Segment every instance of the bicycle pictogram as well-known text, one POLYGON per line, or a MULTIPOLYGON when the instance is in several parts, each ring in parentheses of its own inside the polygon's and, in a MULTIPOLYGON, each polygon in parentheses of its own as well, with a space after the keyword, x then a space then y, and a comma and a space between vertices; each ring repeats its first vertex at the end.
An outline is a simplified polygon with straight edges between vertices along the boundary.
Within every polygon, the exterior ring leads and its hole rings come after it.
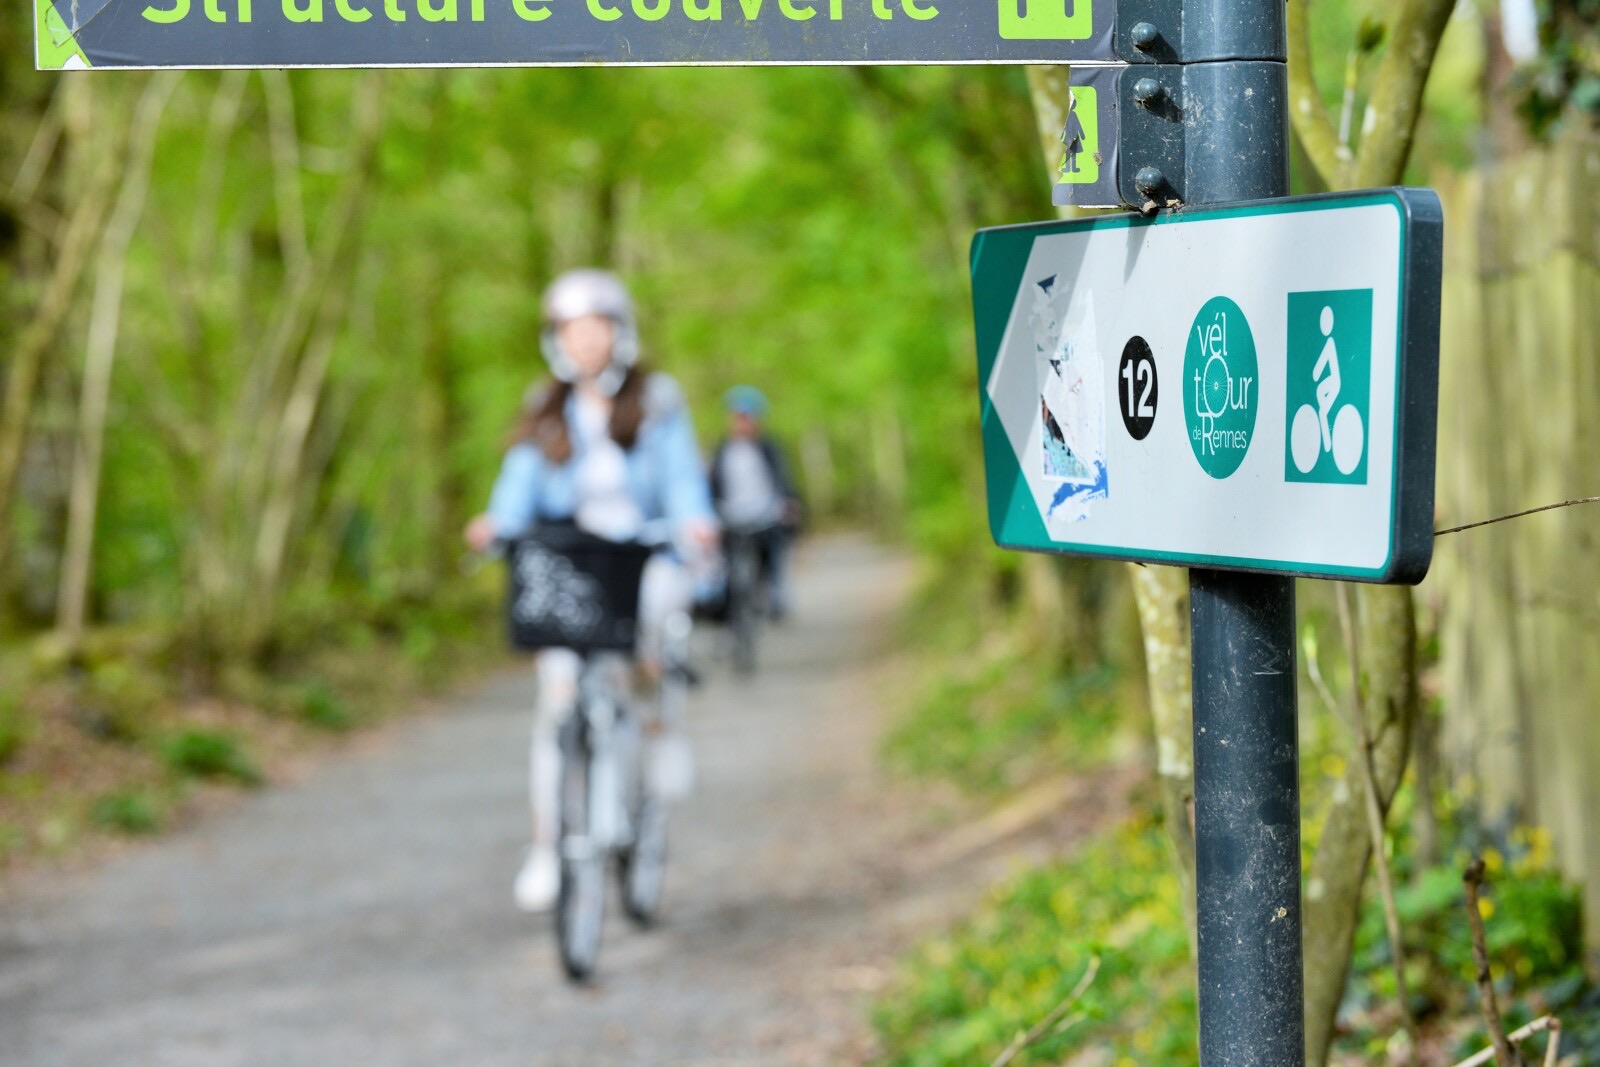
POLYGON ((1364 483, 1369 423, 1371 327, 1371 290, 1289 294, 1286 409, 1288 413, 1286 477, 1292 481, 1364 483))

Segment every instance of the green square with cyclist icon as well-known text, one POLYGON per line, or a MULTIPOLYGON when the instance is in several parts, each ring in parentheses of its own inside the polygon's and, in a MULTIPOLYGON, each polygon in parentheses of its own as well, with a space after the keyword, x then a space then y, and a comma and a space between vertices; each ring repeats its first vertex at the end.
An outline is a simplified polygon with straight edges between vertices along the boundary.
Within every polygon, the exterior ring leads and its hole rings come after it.
POLYGON ((1367 484, 1370 417, 1373 290, 1367 289, 1288 293, 1287 319, 1286 432, 1285 476, 1289 482, 1367 484))

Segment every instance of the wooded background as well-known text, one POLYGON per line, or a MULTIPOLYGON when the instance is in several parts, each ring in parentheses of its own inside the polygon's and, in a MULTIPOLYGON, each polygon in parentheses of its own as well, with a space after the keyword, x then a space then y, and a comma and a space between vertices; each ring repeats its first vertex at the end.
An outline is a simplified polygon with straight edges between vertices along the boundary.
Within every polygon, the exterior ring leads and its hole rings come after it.
MULTIPOLYGON (((537 293, 562 268, 602 263, 636 287, 649 360, 685 382, 706 444, 719 432, 719 393, 739 381, 766 389, 818 523, 860 524, 909 543, 927 563, 922 614, 970 621, 976 637, 939 667, 963 686, 995 665, 1039 658, 1072 680, 1042 704, 1056 721, 1087 713, 1098 670, 1123 678, 1117 717, 1148 740, 1162 831, 1181 885, 1191 875, 1187 583, 1181 572, 1018 557, 993 548, 985 527, 966 251, 975 228, 1046 218, 1066 84, 1063 69, 878 69, 33 73, 26 5, 3 0, 0 39, 0 321, 9 336, 0 372, 0 855, 50 852, 78 826, 132 826, 126 790, 197 698, 277 706, 264 688, 388 644, 425 659, 446 637, 493 642, 487 586, 463 575, 459 530, 484 499, 524 388, 540 376, 537 293), (118 753, 111 777, 88 771, 100 751, 118 753)), ((1498 12, 1430 0, 1394 4, 1290 2, 1297 189, 1414 182, 1439 186, 1447 217, 1438 515, 1445 527, 1599 492, 1597 218, 1587 189, 1600 172, 1594 12, 1559 2, 1538 7, 1539 54, 1512 61, 1498 12)), ((1308 986, 1314 1062, 1321 1062, 1347 994, 1373 855, 1427 870, 1465 842, 1533 855, 1546 848, 1600 916, 1599 755, 1600 507, 1577 507, 1442 538, 1433 573, 1418 591, 1302 586, 1306 721, 1308 986), (1383 825, 1374 841, 1363 804, 1370 783, 1383 825)), ((1045 715, 1004 750, 1035 774, 1045 715)), ((296 707, 327 719, 326 700, 306 695, 296 707)))

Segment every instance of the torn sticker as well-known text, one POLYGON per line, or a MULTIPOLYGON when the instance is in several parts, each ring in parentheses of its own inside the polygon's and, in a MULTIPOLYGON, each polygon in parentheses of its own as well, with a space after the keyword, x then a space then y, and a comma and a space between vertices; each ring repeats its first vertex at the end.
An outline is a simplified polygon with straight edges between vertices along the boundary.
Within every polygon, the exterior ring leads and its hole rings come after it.
POLYGON ((1057 274, 1035 283, 1031 313, 1035 354, 1039 372, 1040 459, 1049 500, 1041 500, 1041 510, 1048 521, 1077 522, 1088 516, 1092 502, 1108 497, 1102 371, 1096 336, 1092 294, 1087 294, 1068 320, 1062 309, 1070 304, 1071 290, 1057 274))

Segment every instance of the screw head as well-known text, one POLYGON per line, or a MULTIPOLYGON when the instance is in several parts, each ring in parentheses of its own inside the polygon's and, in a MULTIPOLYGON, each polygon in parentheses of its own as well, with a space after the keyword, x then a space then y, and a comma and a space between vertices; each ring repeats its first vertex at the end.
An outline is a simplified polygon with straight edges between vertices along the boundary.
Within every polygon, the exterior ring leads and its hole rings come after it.
POLYGON ((1152 199, 1161 191, 1165 184, 1165 177, 1159 168, 1152 166, 1144 166, 1137 170, 1134 177, 1134 183, 1137 190, 1143 195, 1152 199))
POLYGON ((1149 77, 1137 79, 1133 88, 1133 95, 1136 102, 1141 106, 1148 107, 1156 103, 1164 94, 1164 87, 1156 79, 1149 77))
POLYGON ((1152 23, 1145 21, 1140 21, 1133 26, 1130 34, 1133 45, 1142 52, 1151 52, 1161 40, 1161 35, 1159 31, 1152 23))

